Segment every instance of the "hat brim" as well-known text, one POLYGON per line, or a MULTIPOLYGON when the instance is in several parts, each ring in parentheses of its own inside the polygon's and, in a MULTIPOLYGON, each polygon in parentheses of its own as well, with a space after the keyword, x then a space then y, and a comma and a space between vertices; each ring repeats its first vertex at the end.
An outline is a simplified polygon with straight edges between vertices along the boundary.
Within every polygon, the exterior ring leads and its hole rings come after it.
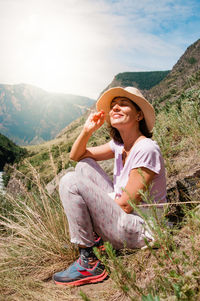
POLYGON ((106 114, 106 120, 110 125, 110 119, 109 114, 111 102, 115 97, 124 97, 128 98, 139 106, 144 115, 144 117, 148 130, 151 132, 154 126, 155 122, 155 112, 153 107, 145 98, 130 92, 121 87, 114 87, 116 88, 111 88, 103 93, 98 100, 96 104, 96 107, 97 111, 103 110, 106 114))

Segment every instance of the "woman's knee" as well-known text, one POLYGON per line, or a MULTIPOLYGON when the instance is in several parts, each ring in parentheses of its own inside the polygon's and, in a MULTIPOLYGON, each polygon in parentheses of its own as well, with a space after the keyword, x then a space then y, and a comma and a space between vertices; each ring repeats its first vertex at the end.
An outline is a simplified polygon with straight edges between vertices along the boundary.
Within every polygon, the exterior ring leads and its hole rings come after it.
POLYGON ((68 186, 72 182, 74 181, 75 177, 74 178, 75 173, 76 172, 72 171, 67 173, 61 178, 59 185, 59 186, 66 185, 68 186))

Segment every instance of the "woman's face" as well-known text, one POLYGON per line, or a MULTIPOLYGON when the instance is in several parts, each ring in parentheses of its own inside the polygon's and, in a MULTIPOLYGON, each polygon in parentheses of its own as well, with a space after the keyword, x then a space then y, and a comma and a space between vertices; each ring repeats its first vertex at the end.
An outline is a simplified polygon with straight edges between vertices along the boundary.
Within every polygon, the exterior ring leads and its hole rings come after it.
POLYGON ((114 127, 118 129, 123 125, 132 124, 133 126, 137 123, 143 118, 142 112, 137 110, 134 105, 132 101, 126 98, 122 97, 119 97, 114 99, 111 103, 109 115, 111 124, 114 127))

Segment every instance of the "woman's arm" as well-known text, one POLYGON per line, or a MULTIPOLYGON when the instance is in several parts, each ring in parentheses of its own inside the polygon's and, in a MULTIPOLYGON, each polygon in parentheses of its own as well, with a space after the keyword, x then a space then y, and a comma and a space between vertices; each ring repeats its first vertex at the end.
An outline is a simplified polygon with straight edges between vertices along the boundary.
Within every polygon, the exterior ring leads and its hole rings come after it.
POLYGON ((84 158, 89 157, 94 159, 95 160, 106 160, 114 157, 114 155, 108 143, 100 146, 87 148, 87 143, 89 139, 93 133, 94 132, 102 126, 105 120, 105 114, 102 110, 100 112, 92 114, 91 113, 84 125, 83 129, 80 134, 77 138, 72 147, 70 154, 70 159, 75 161, 79 161, 84 158))
POLYGON ((130 173, 128 182, 120 198, 115 198, 115 202, 127 213, 132 213, 133 209, 129 203, 127 202, 133 199, 136 205, 141 201, 140 193, 139 195, 139 190, 145 190, 146 188, 145 186, 150 184, 152 181, 154 177, 155 173, 147 168, 142 167, 140 168, 141 172, 140 173, 138 168, 134 169, 132 169, 130 173))

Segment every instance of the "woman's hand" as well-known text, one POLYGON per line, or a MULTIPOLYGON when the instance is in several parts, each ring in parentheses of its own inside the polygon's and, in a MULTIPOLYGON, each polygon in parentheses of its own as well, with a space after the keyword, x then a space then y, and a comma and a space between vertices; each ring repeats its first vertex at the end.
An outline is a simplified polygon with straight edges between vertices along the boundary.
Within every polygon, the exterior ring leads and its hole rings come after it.
POLYGON ((123 192, 122 193, 121 197, 117 198, 115 198, 115 201, 125 212, 129 214, 133 211, 133 207, 129 204, 130 201, 135 203, 135 205, 139 204, 141 200, 141 196, 140 191, 145 191, 147 188, 152 182, 155 175, 156 174, 152 171, 144 167, 140 167, 142 168, 136 168, 131 170, 130 172, 128 181, 126 186, 123 192))
POLYGON ((93 132, 95 131, 102 126, 105 120, 105 115, 104 111, 99 111, 101 112, 90 114, 84 125, 83 129, 75 141, 72 147, 70 154, 70 159, 76 161, 78 161, 84 158, 89 157, 94 159, 95 160, 105 160, 113 158, 114 155, 109 145, 109 143, 99 146, 87 148, 87 143, 93 132))
POLYGON ((95 113, 91 113, 86 121, 84 125, 84 131, 91 134, 92 133, 98 129, 102 126, 105 120, 106 115, 104 111, 102 110, 100 111, 95 113))

